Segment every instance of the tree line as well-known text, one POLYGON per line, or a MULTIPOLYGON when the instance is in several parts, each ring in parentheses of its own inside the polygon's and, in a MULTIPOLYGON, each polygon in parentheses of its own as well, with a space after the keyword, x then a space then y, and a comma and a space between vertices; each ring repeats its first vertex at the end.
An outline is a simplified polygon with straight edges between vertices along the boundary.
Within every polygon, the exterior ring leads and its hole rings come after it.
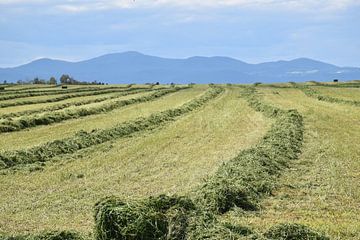
MULTIPOLYGON (((48 79, 41 79, 38 77, 33 78, 35 79, 29 80, 19 80, 15 83, 20 84, 43 84, 56 85, 58 84, 65 85, 104 85, 108 83, 100 82, 96 81, 96 80, 91 82, 81 81, 75 79, 71 76, 67 74, 62 74, 58 81, 54 76, 53 78, 53 76, 48 79)), ((7 84, 6 80, 5 82, 4 80, 4 84, 7 84)))

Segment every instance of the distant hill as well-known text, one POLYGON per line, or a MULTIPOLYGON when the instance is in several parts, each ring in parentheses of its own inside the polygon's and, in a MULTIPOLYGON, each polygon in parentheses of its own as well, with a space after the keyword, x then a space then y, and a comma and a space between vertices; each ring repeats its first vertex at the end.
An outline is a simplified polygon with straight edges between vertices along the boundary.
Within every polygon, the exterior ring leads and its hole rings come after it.
POLYGON ((93 81, 95 80, 108 83, 148 83, 146 82, 175 83, 235 83, 272 82, 305 81, 313 80, 320 81, 330 81, 333 79, 347 80, 360 79, 360 68, 348 67, 341 67, 305 58, 300 58, 289 61, 285 61, 269 62, 257 64, 250 64, 232 58, 224 57, 192 57, 184 59, 174 59, 164 58, 146 55, 136 52, 119 53, 109 54, 83 61, 77 62, 71 62, 48 59, 40 59, 27 64, 11 68, 0 68, 0 81, 14 82, 20 79, 23 80, 32 79, 36 77, 48 79, 52 76, 59 78, 63 73, 68 74, 81 81, 93 81))

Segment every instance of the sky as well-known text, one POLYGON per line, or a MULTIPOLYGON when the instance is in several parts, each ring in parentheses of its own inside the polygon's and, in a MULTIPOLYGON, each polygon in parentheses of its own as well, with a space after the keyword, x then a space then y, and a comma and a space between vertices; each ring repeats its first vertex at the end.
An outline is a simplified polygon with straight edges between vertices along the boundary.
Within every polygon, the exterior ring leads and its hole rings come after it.
POLYGON ((109 53, 129 51, 138 51, 145 54, 175 58, 184 58, 192 56, 228 56, 251 63, 292 59, 306 57, 342 66, 360 67, 360 0, 185 0, 49 0, 0 0, 0 67, 10 67, 20 65, 42 57, 74 61, 83 60, 109 53))

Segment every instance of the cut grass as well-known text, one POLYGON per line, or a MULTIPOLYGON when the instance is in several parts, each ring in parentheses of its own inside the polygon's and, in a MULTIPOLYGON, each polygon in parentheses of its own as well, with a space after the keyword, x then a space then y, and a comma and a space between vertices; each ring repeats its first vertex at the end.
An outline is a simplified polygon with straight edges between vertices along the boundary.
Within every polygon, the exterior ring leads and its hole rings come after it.
POLYGON ((306 128, 305 141, 302 154, 299 160, 288 173, 280 178, 280 188, 274 192, 274 196, 265 200, 260 214, 250 214, 246 217, 240 219, 235 211, 229 215, 229 221, 252 225, 259 229, 265 229, 273 223, 296 222, 308 225, 323 232, 333 239, 360 239, 360 207, 359 203, 360 193, 360 164, 357 160, 360 154, 357 144, 360 140, 359 108, 353 106, 329 103, 315 100, 304 95, 299 89, 277 89, 278 94, 273 94, 274 89, 261 89, 267 102, 285 108, 295 108, 303 114, 306 128))
POLYGON ((21 98, 24 99, 28 97, 43 96, 57 95, 62 94, 77 93, 94 91, 105 90, 123 90, 127 88, 113 87, 109 87, 100 89, 98 88, 93 88, 83 87, 85 88, 66 89, 66 90, 62 89, 54 90, 50 90, 26 91, 5 92, 1 94, 0 95, 0 101, 6 100, 17 99, 21 98))
MULTIPOLYGON (((176 120, 176 118, 188 113, 199 108, 223 92, 223 88, 211 88, 199 97, 192 100, 179 107, 152 114, 146 118, 140 118, 122 124, 118 124, 111 128, 103 129, 99 130, 97 129, 90 132, 82 131, 77 132, 74 136, 60 140, 50 141, 43 145, 37 146, 33 148, 23 150, 2 152, 0 155, 0 165, 6 168, 15 166, 48 161, 50 159, 56 156, 77 152, 79 150, 120 138, 125 137, 140 131, 155 129, 163 125, 176 120)), ((160 92, 150 95, 148 99, 153 99, 158 96, 162 96, 171 90, 164 90, 167 92, 160 92)))
POLYGON ((44 110, 42 109, 51 108, 60 105, 65 104, 69 104, 69 105, 73 104, 75 105, 82 102, 87 101, 95 101, 99 99, 107 97, 112 98, 119 95, 123 94, 123 92, 118 93, 114 92, 116 93, 106 93, 99 95, 95 95, 76 97, 63 100, 57 102, 43 103, 31 104, 27 105, 11 106, 13 107, 0 108, 0 117, 3 118, 15 116, 19 116, 23 114, 26 114, 26 112, 40 112, 44 110))
MULTIPOLYGON (((77 97, 90 96, 99 95, 107 93, 112 93, 117 92, 128 91, 131 89, 121 89, 118 88, 114 89, 109 89, 93 91, 88 91, 84 92, 67 94, 61 95, 53 95, 41 96, 22 98, 18 98, 15 100, 5 100, 0 102, 0 107, 3 108, 15 106, 34 104, 45 103, 58 102, 63 100, 77 97)), ((142 88, 136 88, 139 89, 144 89, 142 88)), ((134 90, 134 87, 133 89, 130 90, 134 90)))
MULTIPOLYGON (((5 133, 1 134, 0 143, 1 150, 8 150, 21 149, 30 147, 45 143, 49 141, 69 137, 73 135, 80 130, 91 131, 94 129, 103 129, 108 128, 120 123, 140 117, 145 117, 155 112, 164 110, 178 106, 192 99, 202 93, 203 93, 206 88, 201 88, 191 89, 181 91, 150 102, 136 104, 112 111, 106 114, 95 115, 84 118, 71 120, 61 123, 45 126, 41 126, 24 131, 9 133, 5 133)), ((125 99, 133 98, 135 96, 125 96, 125 99)))
POLYGON ((254 210, 258 208, 259 201, 266 195, 270 194, 276 184, 277 178, 290 163, 290 161, 296 159, 299 153, 302 145, 303 135, 303 129, 302 116, 295 110, 284 110, 264 103, 257 95, 254 88, 245 88, 243 93, 248 102, 251 107, 267 116, 276 119, 270 130, 264 137, 261 142, 254 147, 250 149, 240 152, 240 154, 220 167, 218 171, 205 182, 204 186, 194 193, 196 202, 203 206, 207 211, 218 213, 224 213, 235 207, 241 208, 245 210, 254 210))
MULTIPOLYGON (((1 231, 12 233, 36 232, 49 229, 77 230, 81 232, 91 232, 94 224, 92 215, 94 204, 104 196, 115 195, 123 198, 156 195, 162 193, 170 194, 190 192, 193 188, 201 184, 204 177, 213 173, 225 161, 237 155, 240 150, 249 147, 260 139, 268 128, 269 124, 261 114, 251 110, 243 99, 239 98, 239 89, 231 89, 223 95, 211 102, 203 108, 176 121, 158 131, 135 135, 131 138, 121 139, 94 147, 69 158, 74 159, 62 164, 58 163, 50 164, 40 171, 29 174, 20 172, 0 177, 1 185, 1 190, 4 194, 1 200, 0 206, 8 206, 0 210, 5 214, 0 220, 1 231), (82 178, 77 177, 82 174, 82 178)), ((198 94, 197 87, 185 91, 194 91, 198 94)))
POLYGON ((350 100, 348 100, 331 96, 327 95, 323 95, 313 88, 302 86, 298 86, 298 89, 300 89, 308 96, 316 99, 320 101, 324 101, 326 102, 343 104, 356 106, 360 106, 360 101, 350 100))
MULTIPOLYGON (((30 116, 21 117, 17 119, 9 120, 5 120, 0 123, 0 132, 8 132, 19 131, 25 129, 42 125, 48 125, 61 122, 72 119, 77 119, 83 117, 99 114, 103 114, 123 107, 129 105, 150 101, 183 89, 179 88, 173 88, 175 89, 160 90, 148 95, 137 97, 132 98, 125 100, 120 99, 103 103, 89 105, 85 107, 76 107, 68 108, 63 111, 54 111, 46 113, 30 116)), ((127 92, 128 94, 132 92, 127 92)))
POLYGON ((338 88, 320 87, 312 87, 310 88, 314 89, 322 95, 326 96, 330 96, 343 99, 345 100, 356 101, 360 101, 360 88, 338 88))
MULTIPOLYGON (((85 98, 87 97, 81 97, 81 101, 75 101, 75 99, 71 99, 66 102, 66 100, 60 104, 58 103, 51 106, 50 107, 48 103, 42 108, 38 106, 36 108, 32 109, 28 109, 28 108, 24 111, 10 112, 12 111, 7 109, 3 109, 8 113, 0 115, 0 118, 4 118, 3 119, 7 118, 22 117, 26 115, 36 114, 39 113, 52 112, 63 109, 73 107, 81 106, 85 105, 89 106, 93 103, 99 103, 104 102, 108 100, 116 99, 123 96, 149 91, 154 91, 151 89, 141 89, 143 90, 126 91, 119 93, 111 94, 107 94, 104 96, 94 96, 88 97, 88 99, 85 98)), ((91 106, 95 106, 95 104, 91 105, 91 106)))

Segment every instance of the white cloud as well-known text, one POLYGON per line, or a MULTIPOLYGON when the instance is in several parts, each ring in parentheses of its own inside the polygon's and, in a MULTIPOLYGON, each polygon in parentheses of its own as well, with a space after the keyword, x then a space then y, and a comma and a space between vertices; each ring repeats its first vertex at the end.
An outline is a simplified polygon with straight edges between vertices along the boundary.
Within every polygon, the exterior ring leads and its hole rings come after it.
POLYGON ((261 9, 265 10, 280 9, 296 11, 320 10, 331 11, 343 10, 356 5, 360 5, 360 0, 278 0, 86 0, 88 1, 82 0, 0 0, 0 5, 43 4, 68 12, 97 11, 120 8, 118 9, 129 8, 155 8, 167 6, 172 7, 188 8, 192 9, 203 8, 224 8, 229 7, 246 8, 261 9))

